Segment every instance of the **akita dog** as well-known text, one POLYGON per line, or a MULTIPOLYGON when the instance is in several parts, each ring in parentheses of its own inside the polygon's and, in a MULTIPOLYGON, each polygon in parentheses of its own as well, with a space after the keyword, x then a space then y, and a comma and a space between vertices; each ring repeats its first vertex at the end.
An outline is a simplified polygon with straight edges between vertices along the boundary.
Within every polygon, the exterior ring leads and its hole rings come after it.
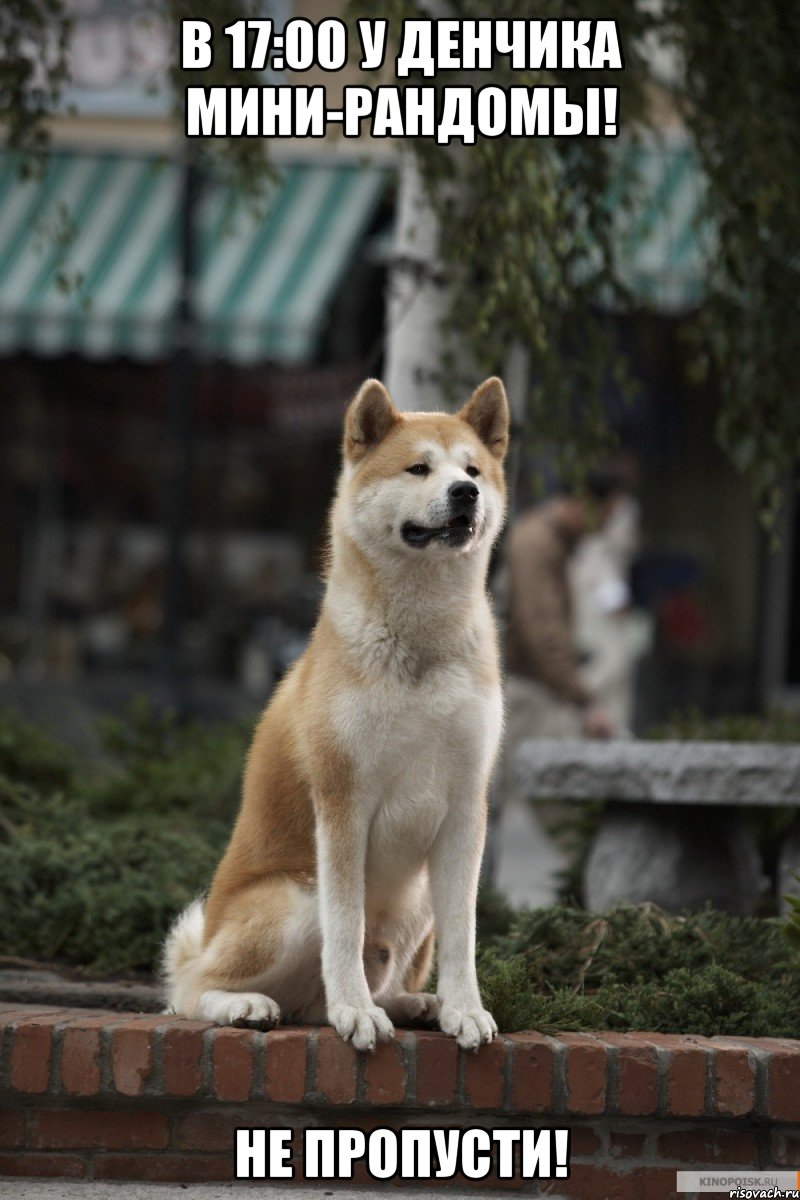
POLYGON ((205 903, 197 901, 179 917, 167 938, 163 962, 170 1007, 179 1014, 223 1024, 273 1025, 283 1016, 299 1022, 328 1022, 360 1051, 392 1036, 394 1022, 435 1021, 463 1047, 473 1049, 496 1034, 496 1023, 482 1005, 475 970, 475 906, 486 819, 486 791, 501 732, 502 704, 496 633, 485 589, 489 555, 506 513, 503 462, 508 442, 508 406, 502 382, 494 377, 483 383, 457 415, 399 412, 380 381, 365 381, 345 417, 342 471, 330 519, 330 548, 325 599, 308 648, 277 689, 256 729, 246 764, 240 814, 205 903), (438 996, 423 991, 433 962, 434 932, 438 946, 438 996))

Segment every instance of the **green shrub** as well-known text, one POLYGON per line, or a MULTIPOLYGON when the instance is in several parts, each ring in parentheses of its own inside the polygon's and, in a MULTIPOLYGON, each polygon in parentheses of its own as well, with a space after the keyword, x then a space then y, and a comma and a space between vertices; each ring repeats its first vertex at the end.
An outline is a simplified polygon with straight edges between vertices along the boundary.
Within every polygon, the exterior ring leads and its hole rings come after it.
POLYGON ((100 725, 101 739, 111 763, 91 784, 89 798, 93 811, 100 813, 161 813, 170 817, 185 813, 201 819, 209 817, 231 819, 236 812, 242 768, 250 731, 242 724, 207 726, 194 722, 180 723, 172 713, 158 713, 144 700, 135 700, 124 718, 105 718, 100 725))
MULTIPOLYGON (((800 896, 793 894, 788 894, 784 897, 788 905, 788 911, 785 921, 784 927, 787 938, 795 951, 800 952, 800 896)), ((800 884, 800 872, 794 870, 791 876, 800 884)))
POLYGON ((3 953, 55 959, 84 967, 89 974, 152 970, 157 962, 160 944, 170 921, 209 881, 226 842, 226 828, 218 823, 215 830, 169 829, 164 821, 156 824, 135 817, 93 821, 81 806, 64 804, 57 822, 45 823, 7 844, 0 844, 0 916, 3 953))
POLYGON ((696 970, 719 963, 748 978, 771 979, 779 977, 786 965, 788 949, 781 921, 777 919, 734 917, 712 909, 682 916, 669 916, 652 905, 626 905, 602 915, 590 914, 580 909, 561 906, 518 913, 508 933, 496 939, 495 944, 505 957, 523 955, 539 990, 564 986, 576 989, 595 989, 611 981, 631 983, 663 978, 677 968, 696 970))
POLYGON ((796 743, 800 741, 800 714, 786 710, 774 709, 762 714, 726 714, 710 717, 694 707, 675 712, 663 723, 650 729, 645 737, 655 740, 796 743))
POLYGON ((564 906, 517 913, 507 930, 485 941, 478 962, 483 996, 503 1029, 535 1028, 545 1032, 561 1029, 638 1029, 705 1034, 800 1037, 800 959, 791 953, 782 923, 776 919, 736 918, 710 909, 682 917, 671 917, 652 906, 625 906, 600 916, 564 906))
POLYGON ((101 730, 108 761, 77 768, 66 751, 10 713, 0 716, 0 953, 58 960, 95 973, 150 971, 155 967, 164 933, 174 915, 207 886, 226 844, 235 809, 247 734, 243 728, 184 726, 137 701, 126 718, 105 721, 101 730))
POLYGON ((482 997, 503 1030, 533 1029, 546 1033, 604 1029, 618 1031, 643 1030, 653 1032, 690 1033, 703 1036, 778 1036, 796 1038, 800 1035, 795 985, 792 1005, 787 1005, 788 996, 780 987, 744 979, 717 963, 695 971, 679 967, 658 980, 607 984, 590 993, 561 988, 547 995, 526 988, 527 975, 523 956, 507 959, 489 950, 479 959, 482 997))
POLYGON ((35 786, 65 787, 70 783, 75 765, 71 752, 10 709, 0 709, 0 776, 35 786))

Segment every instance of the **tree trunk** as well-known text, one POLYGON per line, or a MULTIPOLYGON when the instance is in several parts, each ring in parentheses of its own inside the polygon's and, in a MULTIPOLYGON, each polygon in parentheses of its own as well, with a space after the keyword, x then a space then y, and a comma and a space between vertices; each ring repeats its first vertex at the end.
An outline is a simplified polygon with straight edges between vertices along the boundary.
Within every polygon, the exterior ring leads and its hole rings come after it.
POLYGON ((441 324, 449 304, 448 290, 444 283, 439 256, 439 226, 437 217, 425 193, 414 153, 406 152, 402 155, 395 239, 389 276, 387 348, 384 375, 387 388, 399 408, 409 410, 435 410, 444 407, 443 391, 440 382, 442 341, 441 324))

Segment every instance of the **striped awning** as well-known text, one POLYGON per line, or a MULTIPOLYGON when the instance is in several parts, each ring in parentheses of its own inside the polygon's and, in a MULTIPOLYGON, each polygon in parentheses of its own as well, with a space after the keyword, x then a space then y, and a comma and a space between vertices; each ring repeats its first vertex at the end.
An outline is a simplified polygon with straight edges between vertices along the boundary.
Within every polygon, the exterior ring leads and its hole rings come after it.
POLYGON ((630 204, 615 210, 615 249, 619 276, 636 302, 655 311, 675 315, 688 311, 702 303, 710 258, 715 246, 713 230, 702 217, 704 182, 696 155, 686 135, 677 132, 671 136, 619 139, 616 194, 626 185, 630 185, 630 204))
MULTIPOLYGON (((12 156, 0 158, 0 356, 20 350, 49 355, 73 352, 96 358, 120 355, 148 359, 162 356, 170 350, 178 283, 180 172, 175 163, 110 155, 54 153, 39 177, 23 181, 12 156)), ((315 354, 331 301, 368 228, 387 184, 387 172, 380 167, 337 164, 289 165, 258 208, 215 181, 205 184, 198 211, 199 255, 196 301, 200 352, 242 363, 268 360, 297 364, 315 354)))

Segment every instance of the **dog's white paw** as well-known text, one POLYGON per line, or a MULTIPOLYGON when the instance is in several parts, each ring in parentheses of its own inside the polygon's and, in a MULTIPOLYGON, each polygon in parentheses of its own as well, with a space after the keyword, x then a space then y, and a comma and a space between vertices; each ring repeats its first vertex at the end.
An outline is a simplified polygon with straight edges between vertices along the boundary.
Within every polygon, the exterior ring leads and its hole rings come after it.
POLYGON ((278 1024, 281 1015, 279 1005, 268 996, 258 993, 240 993, 217 990, 204 992, 200 1000, 201 1015, 205 1019, 219 1025, 231 1025, 264 1028, 271 1028, 278 1024))
POLYGON ((374 1049, 377 1041, 387 1041, 395 1035, 392 1023, 385 1011, 381 1007, 373 1006, 357 1007, 344 1004, 335 1004, 328 1007, 328 1018, 330 1023, 345 1041, 350 1041, 357 1050, 369 1051, 374 1049))
POLYGON ((386 1002, 386 1010, 393 1021, 399 1024, 406 1022, 432 1022, 436 1020, 439 1014, 439 1002, 437 996, 431 993, 400 993, 386 1002))
POLYGON ((442 1003, 439 1013, 439 1025, 443 1032, 455 1037, 459 1046, 467 1050, 476 1050, 481 1043, 490 1042, 497 1033, 497 1025, 490 1013, 480 1007, 463 1008, 452 1004, 442 1003))

